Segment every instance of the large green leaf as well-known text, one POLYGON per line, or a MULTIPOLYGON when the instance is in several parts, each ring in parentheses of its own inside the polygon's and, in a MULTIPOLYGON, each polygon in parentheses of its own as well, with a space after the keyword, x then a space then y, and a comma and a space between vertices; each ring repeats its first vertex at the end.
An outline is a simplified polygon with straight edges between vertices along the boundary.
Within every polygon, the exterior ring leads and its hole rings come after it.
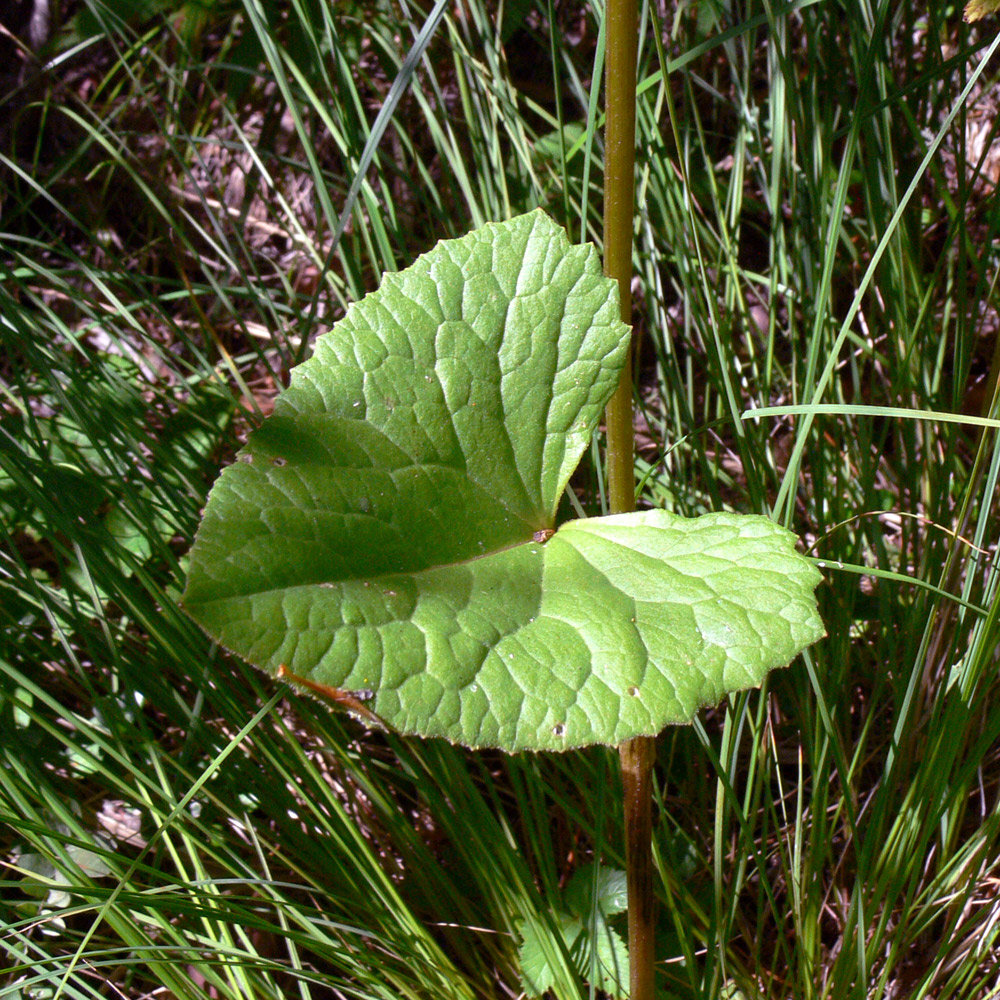
POLYGON ((372 691, 369 709, 399 731, 509 749, 562 749, 596 742, 611 743, 690 719, 698 707, 750 686, 823 634, 812 592, 820 575, 794 548, 794 536, 765 518, 718 514, 690 521, 657 511, 565 523, 552 536, 559 499, 618 380, 628 343, 614 283, 603 277, 594 247, 571 247, 563 231, 537 211, 439 245, 353 307, 294 374, 288 391, 213 489, 192 553, 185 606, 219 642, 265 669, 345 691, 372 691))

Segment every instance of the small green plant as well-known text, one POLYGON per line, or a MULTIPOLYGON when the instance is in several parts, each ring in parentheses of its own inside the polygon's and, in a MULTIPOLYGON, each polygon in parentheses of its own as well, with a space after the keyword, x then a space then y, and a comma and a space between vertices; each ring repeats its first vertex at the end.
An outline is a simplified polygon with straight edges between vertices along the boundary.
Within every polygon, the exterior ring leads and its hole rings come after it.
POLYGON ((765 517, 718 513, 688 520, 657 509, 592 519, 561 520, 559 503, 620 375, 629 342, 613 281, 602 276, 596 248, 570 245, 565 232, 539 211, 440 244, 353 307, 293 375, 290 387, 212 491, 194 546, 184 604, 190 613, 218 642, 274 675, 354 701, 401 733, 517 752, 612 744, 691 720, 698 708, 753 685, 824 634, 813 594, 820 573, 794 548, 795 536, 765 517))
MULTIPOLYGON (((626 872, 589 864, 575 872, 569 880, 559 906, 555 907, 550 917, 566 950, 584 980, 594 982, 601 990, 614 996, 621 995, 628 963, 626 944, 611 921, 627 909, 626 872)), ((524 992, 529 996, 538 997, 555 985, 555 975, 546 949, 547 935, 534 921, 524 921, 521 927, 520 959, 524 992)))

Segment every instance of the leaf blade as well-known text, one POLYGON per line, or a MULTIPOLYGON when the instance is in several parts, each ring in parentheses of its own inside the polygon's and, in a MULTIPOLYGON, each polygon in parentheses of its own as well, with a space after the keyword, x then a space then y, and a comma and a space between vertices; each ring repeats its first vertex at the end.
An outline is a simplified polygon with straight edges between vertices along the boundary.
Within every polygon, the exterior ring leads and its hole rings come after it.
POLYGON ((794 548, 794 536, 765 518, 717 514, 690 521, 656 510, 566 523, 553 534, 557 503, 619 378, 631 333, 618 317, 617 286, 603 275, 594 247, 571 247, 564 231, 538 212, 444 242, 354 306, 298 369, 269 417, 214 486, 193 548, 184 604, 191 615, 224 646, 274 675, 297 679, 312 690, 375 691, 371 712, 403 733, 512 750, 561 749, 654 734, 670 723, 688 722, 699 708, 756 683, 823 633, 813 592, 820 575, 794 548))
POLYGON ((530 542, 476 559, 404 574, 284 589, 203 604, 200 621, 229 648, 273 673, 283 664, 294 673, 338 689, 375 689, 375 714, 403 733, 442 737, 468 746, 560 750, 597 742, 611 744, 690 720, 696 711, 732 692, 758 685, 765 675, 824 634, 812 593, 820 573, 794 549, 794 536, 764 517, 719 514, 686 520, 659 510, 565 523, 546 544, 530 542))

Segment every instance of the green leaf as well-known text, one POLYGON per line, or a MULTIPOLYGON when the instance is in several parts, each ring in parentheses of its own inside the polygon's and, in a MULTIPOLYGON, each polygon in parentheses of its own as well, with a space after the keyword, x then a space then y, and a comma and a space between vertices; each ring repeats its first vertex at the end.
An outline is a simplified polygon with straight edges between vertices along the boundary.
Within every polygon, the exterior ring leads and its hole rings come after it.
POLYGON ((569 911, 588 920, 595 907, 605 918, 625 912, 627 908, 627 877, 625 871, 591 863, 573 873, 566 887, 565 894, 565 902, 569 911))
MULTIPOLYGON (((596 950, 597 986, 612 998, 623 998, 629 995, 629 981, 630 963, 627 945, 620 934, 603 919, 599 919, 594 929, 596 950)), ((591 963, 589 959, 582 970, 585 979, 590 980, 591 963)))
MULTIPOLYGON (((520 922, 519 929, 521 939, 519 949, 519 962, 521 970, 521 985, 524 993, 530 997, 539 997, 555 985, 555 973, 549 952, 554 946, 546 932, 547 928, 535 919, 520 922)), ((555 909, 550 918, 556 923, 560 937, 566 938, 567 930, 575 936, 582 927, 582 922, 576 918, 555 909)))
POLYGON ((794 548, 794 536, 765 518, 717 514, 690 521, 657 510, 563 524, 552 537, 559 499, 593 432, 625 361, 629 332, 618 318, 617 287, 602 275, 595 248, 570 245, 563 230, 537 211, 441 244, 351 308, 298 370, 268 419, 214 486, 192 554, 184 605, 212 636, 259 667, 357 699, 373 694, 366 707, 399 732, 508 749, 560 749, 656 733, 667 724, 689 722, 698 708, 754 684, 823 634, 812 592, 820 575, 794 548))
MULTIPOLYGON (((580 977, 588 983, 594 976, 594 985, 613 998, 628 996, 629 960, 627 948, 619 933, 598 913, 592 925, 588 919, 566 913, 556 907, 551 914, 551 920, 580 977)), ((551 939, 550 926, 533 919, 520 923, 521 942, 519 947, 522 987, 528 996, 539 997, 555 985, 556 978, 553 966, 554 950, 557 946, 551 939)))
MULTIPOLYGON (((38 853, 26 853, 17 860, 17 867, 26 873, 22 878, 20 885, 25 894, 45 901, 45 905, 54 909, 60 909, 69 906, 72 901, 71 890, 74 884, 66 872, 57 868, 49 859, 38 853)), ((111 869, 101 856, 95 852, 75 844, 68 844, 66 850, 68 855, 86 877, 94 879, 110 875, 111 869)))

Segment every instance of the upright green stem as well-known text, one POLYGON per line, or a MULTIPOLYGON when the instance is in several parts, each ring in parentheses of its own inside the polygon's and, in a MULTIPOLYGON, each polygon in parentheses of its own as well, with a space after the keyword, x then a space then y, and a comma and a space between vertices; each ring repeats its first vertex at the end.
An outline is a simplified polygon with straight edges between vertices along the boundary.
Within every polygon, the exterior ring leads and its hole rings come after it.
MULTIPOLYGON (((631 325, 632 236, 634 211, 634 172, 637 40, 637 0, 607 0, 606 100, 604 235, 605 273, 619 284, 622 320, 631 325)), ((621 744, 620 753, 623 780, 629 910, 630 1000, 652 1000, 654 981, 654 903, 651 843, 651 773, 655 750, 654 738, 640 737, 621 744)), ((606 410, 608 467, 607 478, 611 513, 623 513, 635 508, 631 356, 624 366, 620 382, 606 410)))

